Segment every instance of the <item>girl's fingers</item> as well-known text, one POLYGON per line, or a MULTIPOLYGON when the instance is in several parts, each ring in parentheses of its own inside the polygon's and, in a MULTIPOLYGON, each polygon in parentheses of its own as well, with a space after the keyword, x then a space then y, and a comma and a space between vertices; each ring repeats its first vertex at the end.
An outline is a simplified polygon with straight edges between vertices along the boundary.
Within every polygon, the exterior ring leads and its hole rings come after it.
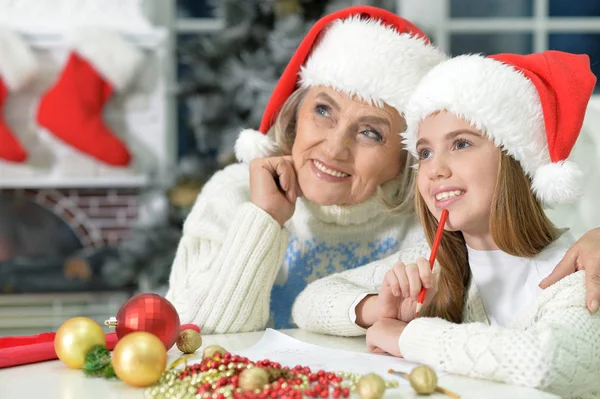
POLYGON ((402 295, 406 298, 410 295, 410 283, 405 270, 406 268, 403 262, 399 262, 394 265, 393 269, 392 269, 396 277, 400 287, 402 295))
POLYGON ((385 281, 390 287, 392 294, 397 297, 401 295, 401 289, 395 274, 393 270, 389 270, 386 274, 384 280, 385 278, 385 281))
POLYGON ((420 278, 422 283, 425 288, 430 289, 432 286, 433 281, 433 277, 430 266, 429 261, 423 258, 419 258, 417 261, 417 265, 420 278))
POLYGON ((405 271, 406 271, 406 275, 408 279, 410 287, 409 293, 411 298, 416 299, 420 291, 422 286, 418 268, 417 264, 411 264, 406 266, 405 271))

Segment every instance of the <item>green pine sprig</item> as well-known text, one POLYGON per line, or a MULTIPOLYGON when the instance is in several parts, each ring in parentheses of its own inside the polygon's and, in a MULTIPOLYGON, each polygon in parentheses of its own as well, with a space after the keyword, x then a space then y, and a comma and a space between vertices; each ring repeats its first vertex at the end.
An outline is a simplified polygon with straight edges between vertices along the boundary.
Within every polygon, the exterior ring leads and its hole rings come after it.
POLYGON ((104 345, 96 345, 89 350, 85 357, 83 368, 84 374, 91 377, 116 378, 116 375, 112 366, 110 353, 104 345))

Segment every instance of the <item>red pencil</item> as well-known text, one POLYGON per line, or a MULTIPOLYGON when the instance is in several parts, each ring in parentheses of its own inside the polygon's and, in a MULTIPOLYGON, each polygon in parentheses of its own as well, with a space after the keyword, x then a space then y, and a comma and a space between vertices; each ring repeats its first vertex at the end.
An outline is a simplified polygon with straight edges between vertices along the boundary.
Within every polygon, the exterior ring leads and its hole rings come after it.
MULTIPOLYGON (((429 260, 430 268, 433 269, 438 248, 440 244, 441 239, 444 228, 448 215, 448 210, 444 209, 442 212, 436 233, 429 260)), ((418 316, 419 312, 422 308, 426 293, 426 288, 423 286, 419 294, 416 309, 416 315, 418 316)))

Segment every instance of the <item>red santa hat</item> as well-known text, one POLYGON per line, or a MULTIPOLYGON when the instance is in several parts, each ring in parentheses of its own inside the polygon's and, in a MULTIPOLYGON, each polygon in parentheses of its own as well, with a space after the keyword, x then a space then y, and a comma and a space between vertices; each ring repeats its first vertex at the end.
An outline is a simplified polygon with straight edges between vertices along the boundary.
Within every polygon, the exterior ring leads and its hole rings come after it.
POLYGON ((432 69, 422 80, 411 99, 406 116, 408 130, 403 134, 406 147, 417 158, 416 147, 419 124, 429 115, 437 111, 446 110, 464 119, 483 132, 499 146, 520 163, 527 175, 531 177, 533 193, 545 204, 567 203, 577 198, 580 193, 582 174, 579 168, 574 162, 567 160, 581 130, 587 105, 596 83, 596 78, 591 71, 589 57, 557 51, 547 51, 530 55, 502 54, 486 57, 479 55, 463 55, 444 62, 432 69))
POLYGON ((266 136, 284 103, 296 89, 323 85, 379 106, 385 103, 403 113, 408 99, 422 76, 435 65, 446 59, 446 55, 431 45, 426 35, 410 22, 386 10, 368 6, 354 6, 330 14, 317 21, 303 39, 275 87, 264 113, 259 130, 247 129, 241 132, 235 146, 236 157, 241 161, 248 162, 255 158, 268 156, 275 153, 274 143, 266 136))

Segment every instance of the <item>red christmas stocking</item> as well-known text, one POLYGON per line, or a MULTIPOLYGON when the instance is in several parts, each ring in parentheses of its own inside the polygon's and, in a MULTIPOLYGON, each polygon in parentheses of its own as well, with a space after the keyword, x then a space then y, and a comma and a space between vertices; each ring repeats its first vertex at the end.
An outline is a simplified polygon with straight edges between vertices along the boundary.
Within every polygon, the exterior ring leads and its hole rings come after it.
MULTIPOLYGON (((38 66, 35 56, 31 50, 19 36, 8 30, 4 29, 0 29, 0 111, 1 111, 9 92, 18 90, 25 85, 36 75, 38 66)), ((28 154, 5 122, 0 117, 0 158, 13 162, 22 162, 26 160, 28 154)))
POLYGON ((80 32, 74 37, 72 50, 59 79, 42 97, 37 114, 38 123, 64 142, 77 149, 107 164, 117 166, 126 166, 130 163, 131 155, 125 144, 104 124, 102 117, 103 107, 114 92, 123 89, 130 83, 142 62, 142 53, 132 45, 117 35, 107 31, 88 30, 80 32))

